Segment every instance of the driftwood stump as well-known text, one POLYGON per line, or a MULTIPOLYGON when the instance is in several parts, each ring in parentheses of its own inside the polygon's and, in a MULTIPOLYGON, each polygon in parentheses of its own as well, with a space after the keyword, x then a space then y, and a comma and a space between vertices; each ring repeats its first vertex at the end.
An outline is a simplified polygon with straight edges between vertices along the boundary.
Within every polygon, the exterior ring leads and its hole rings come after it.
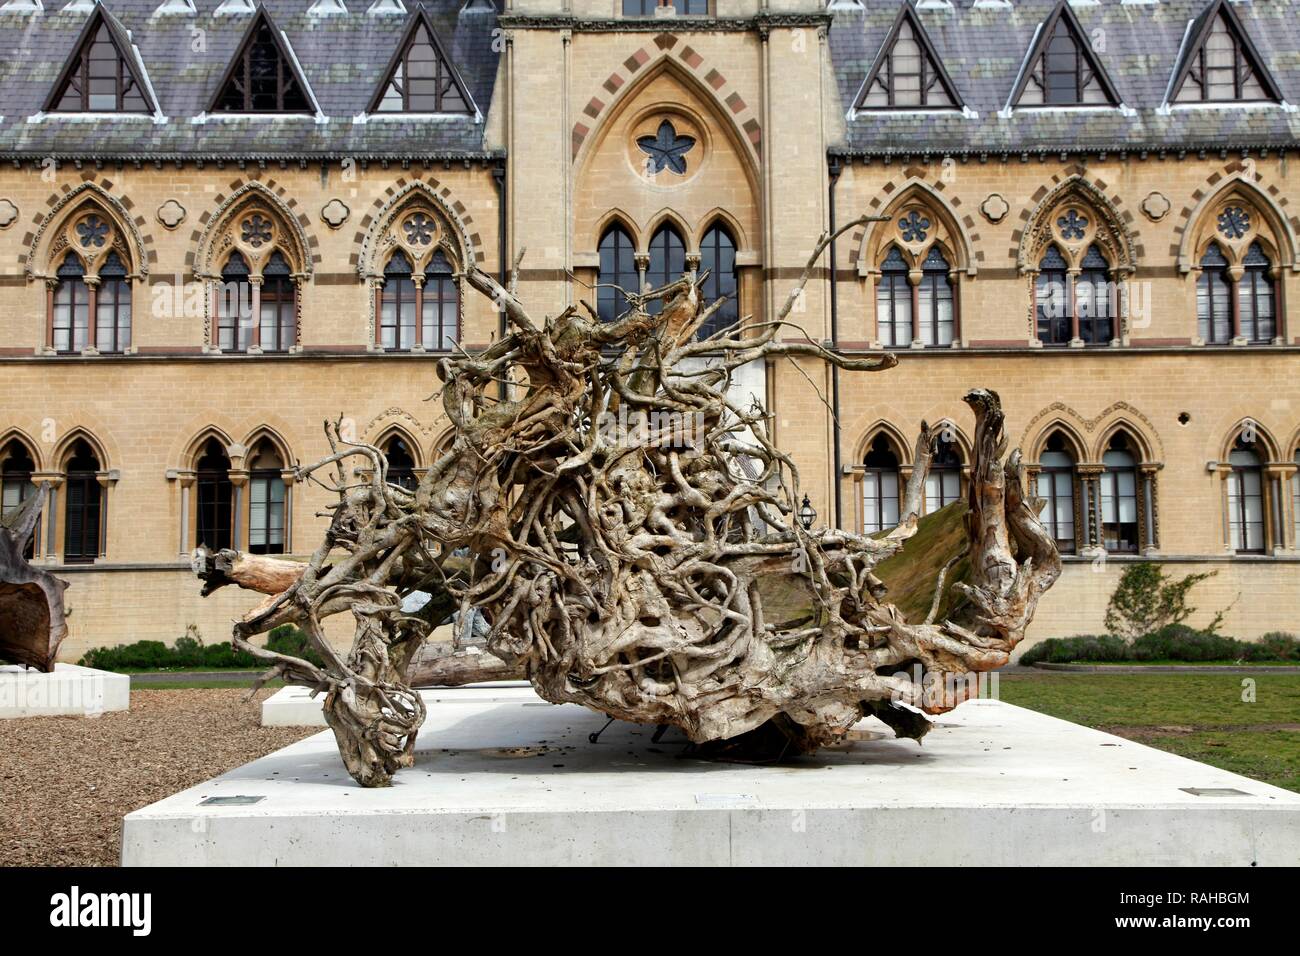
POLYGON ((67 633, 64 593, 68 583, 31 565, 24 555, 33 534, 50 488, 49 483, 42 483, 34 494, 8 515, 0 517, 0 658, 45 672, 53 671, 57 652, 67 633))
POLYGON ((466 280, 505 311, 511 332, 487 351, 438 359, 442 404, 454 428, 454 443, 411 492, 388 481, 385 456, 374 446, 342 440, 338 423, 325 423, 331 454, 297 472, 337 493, 324 539, 305 565, 224 553, 195 559, 208 587, 230 581, 272 595, 235 625, 233 643, 272 664, 268 674, 327 693, 325 711, 351 775, 365 786, 381 786, 409 762, 424 709, 413 685, 430 682, 441 658, 421 656, 423 639, 454 610, 480 609, 490 625, 486 647, 504 673, 522 672, 546 701, 578 703, 623 720, 678 726, 695 743, 754 758, 805 751, 838 739, 865 714, 875 714, 904 736, 919 737, 930 727, 923 715, 955 707, 975 685, 945 679, 1000 667, 1020 640, 1041 595, 1060 574, 1059 556, 1023 494, 1018 452, 1008 459, 998 396, 978 388, 965 397, 977 420, 969 499, 925 519, 924 548, 908 551, 937 434, 923 423, 899 526, 881 537, 804 528, 794 516, 801 494, 796 465, 769 437, 769 412, 735 397, 731 377, 748 362, 821 360, 848 371, 881 372, 897 364, 893 354, 853 359, 821 347, 786 320, 831 236, 823 236, 774 322, 746 322, 701 340, 696 333, 722 303, 701 304, 696 274, 645 294, 627 293, 628 311, 605 324, 586 306, 537 322, 514 295, 475 268, 466 280), (304 627, 325 667, 256 647, 249 638, 286 622, 304 627), (326 643, 320 621, 351 612, 357 637, 345 659, 326 643), (909 612, 885 600, 891 584, 908 595, 909 612))

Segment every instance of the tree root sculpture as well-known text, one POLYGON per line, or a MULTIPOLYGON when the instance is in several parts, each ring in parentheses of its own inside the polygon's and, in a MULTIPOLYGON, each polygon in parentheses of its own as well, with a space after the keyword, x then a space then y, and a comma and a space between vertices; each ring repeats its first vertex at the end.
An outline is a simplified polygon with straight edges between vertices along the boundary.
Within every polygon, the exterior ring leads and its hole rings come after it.
POLYGON ((64 593, 67 582, 31 565, 24 555, 35 529, 51 486, 43 482, 35 493, 8 515, 0 516, 0 658, 45 672, 53 671, 58 650, 67 633, 64 593))
POLYGON ((395 770, 408 765, 424 709, 413 687, 438 659, 421 656, 424 638, 453 612, 481 611, 489 625, 486 659, 525 675, 548 702, 573 702, 623 720, 677 726, 704 751, 785 755, 836 742, 864 715, 876 715, 901 735, 920 738, 930 724, 922 714, 948 711, 973 691, 971 681, 951 692, 947 678, 995 669, 1008 661, 1042 594, 1060 574, 1059 556, 1024 495, 1018 452, 1008 458, 998 395, 978 388, 965 397, 977 420, 969 498, 923 520, 965 525, 945 538, 951 553, 909 556, 937 431, 923 425, 898 527, 881 537, 804 528, 795 517, 801 490, 795 463, 772 442, 767 411, 736 396, 732 377, 749 362, 816 360, 850 371, 881 372, 897 364, 892 354, 852 359, 815 343, 786 320, 831 236, 824 234, 774 321, 743 323, 702 340, 696 333, 722 303, 701 304, 696 274, 647 293, 625 293, 630 308, 613 322, 601 323, 589 306, 536 322, 514 294, 477 269, 465 278, 506 312, 510 333, 482 353, 440 358, 441 400, 454 429, 454 442, 412 491, 390 483, 380 449, 343 439, 337 422, 325 423, 331 454, 296 471, 338 495, 324 539, 306 564, 228 555, 195 557, 208 588, 231 581, 272 595, 235 625, 233 643, 272 665, 267 674, 326 693, 325 712, 350 773, 364 786, 386 786, 395 770), (300 624, 325 663, 324 668, 253 645, 251 637, 285 623, 300 624), (906 586, 926 612, 908 614, 884 600, 891 577, 882 566, 936 568, 906 586), (355 644, 345 660, 324 639, 320 621, 346 610, 355 617, 355 644))

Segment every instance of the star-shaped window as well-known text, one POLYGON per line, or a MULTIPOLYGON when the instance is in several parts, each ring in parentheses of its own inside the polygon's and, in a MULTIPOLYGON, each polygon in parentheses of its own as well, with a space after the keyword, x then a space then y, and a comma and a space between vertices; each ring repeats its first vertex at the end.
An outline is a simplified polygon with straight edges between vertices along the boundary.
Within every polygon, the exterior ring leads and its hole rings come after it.
POLYGON ((655 135, 648 135, 637 138, 637 146, 648 155, 649 173, 656 174, 667 168, 680 175, 685 175, 687 165, 684 157, 694 146, 696 141, 694 137, 678 134, 671 122, 666 119, 661 122, 655 135))

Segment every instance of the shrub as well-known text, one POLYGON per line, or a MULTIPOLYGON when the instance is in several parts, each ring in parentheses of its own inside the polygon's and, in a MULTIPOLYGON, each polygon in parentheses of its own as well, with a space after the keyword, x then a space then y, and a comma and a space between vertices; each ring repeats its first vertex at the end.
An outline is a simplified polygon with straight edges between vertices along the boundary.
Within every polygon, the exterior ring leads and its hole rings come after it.
MULTIPOLYGON (((195 625, 189 625, 185 635, 178 638, 170 648, 161 641, 141 641, 131 644, 89 650, 79 661, 80 665, 108 671, 199 669, 245 669, 259 666, 259 660, 247 652, 236 651, 228 641, 206 646, 195 625)), ((309 645, 306 633, 293 625, 282 625, 268 633, 266 648, 285 654, 303 658, 318 666, 324 666, 321 658, 309 645)))
MULTIPOLYGON (((1129 641, 1185 621, 1196 609, 1188 604, 1189 593, 1197 583, 1215 575, 1216 571, 1194 573, 1177 580, 1166 576, 1160 566, 1151 562, 1139 562, 1126 567, 1107 607, 1105 623, 1109 631, 1129 641)), ((1218 612, 1213 622, 1204 630, 1214 634, 1222 620, 1223 612, 1218 612)))
POLYGON ((324 661, 310 645, 307 633, 294 625, 286 624, 273 628, 267 637, 266 648, 276 652, 304 659, 318 667, 324 667, 324 661))
POLYGON ((1262 662, 1300 662, 1300 639, 1288 633, 1272 632, 1256 642, 1247 642, 1174 623, 1130 642, 1116 636, 1108 635, 1048 639, 1026 650, 1019 659, 1020 664, 1085 662, 1134 663, 1164 660, 1188 662, 1229 661, 1262 662))

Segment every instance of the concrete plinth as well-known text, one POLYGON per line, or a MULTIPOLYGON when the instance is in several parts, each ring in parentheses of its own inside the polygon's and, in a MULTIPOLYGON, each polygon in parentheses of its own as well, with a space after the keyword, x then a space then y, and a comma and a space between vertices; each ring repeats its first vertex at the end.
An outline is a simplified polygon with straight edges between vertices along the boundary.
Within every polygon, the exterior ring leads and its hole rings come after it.
MULTIPOLYGON (((265 727, 326 727, 322 709, 325 694, 319 694, 313 698, 309 689, 298 686, 285 686, 262 702, 261 725, 265 727)), ((431 708, 442 702, 454 703, 491 703, 517 701, 540 701, 529 683, 522 681, 488 682, 457 687, 422 690, 421 695, 427 707, 431 708)))
POLYGON ((106 712, 128 710, 131 678, 127 675, 112 673, 70 664, 56 663, 53 673, 45 673, 15 665, 0 665, 0 719, 46 716, 97 716, 106 712))
POLYGON ((685 739, 673 732, 652 744, 653 728, 616 722, 592 745, 587 734, 602 728, 604 717, 576 706, 466 700, 433 705, 419 739, 417 762, 385 789, 361 790, 345 773, 329 732, 312 737, 125 817, 123 855, 125 865, 623 864, 1096 865, 1293 865, 1300 860, 1300 795, 1109 735, 995 701, 971 701, 941 719, 923 745, 899 739, 874 719, 862 722, 845 745, 775 767, 712 763, 680 758, 685 739))

